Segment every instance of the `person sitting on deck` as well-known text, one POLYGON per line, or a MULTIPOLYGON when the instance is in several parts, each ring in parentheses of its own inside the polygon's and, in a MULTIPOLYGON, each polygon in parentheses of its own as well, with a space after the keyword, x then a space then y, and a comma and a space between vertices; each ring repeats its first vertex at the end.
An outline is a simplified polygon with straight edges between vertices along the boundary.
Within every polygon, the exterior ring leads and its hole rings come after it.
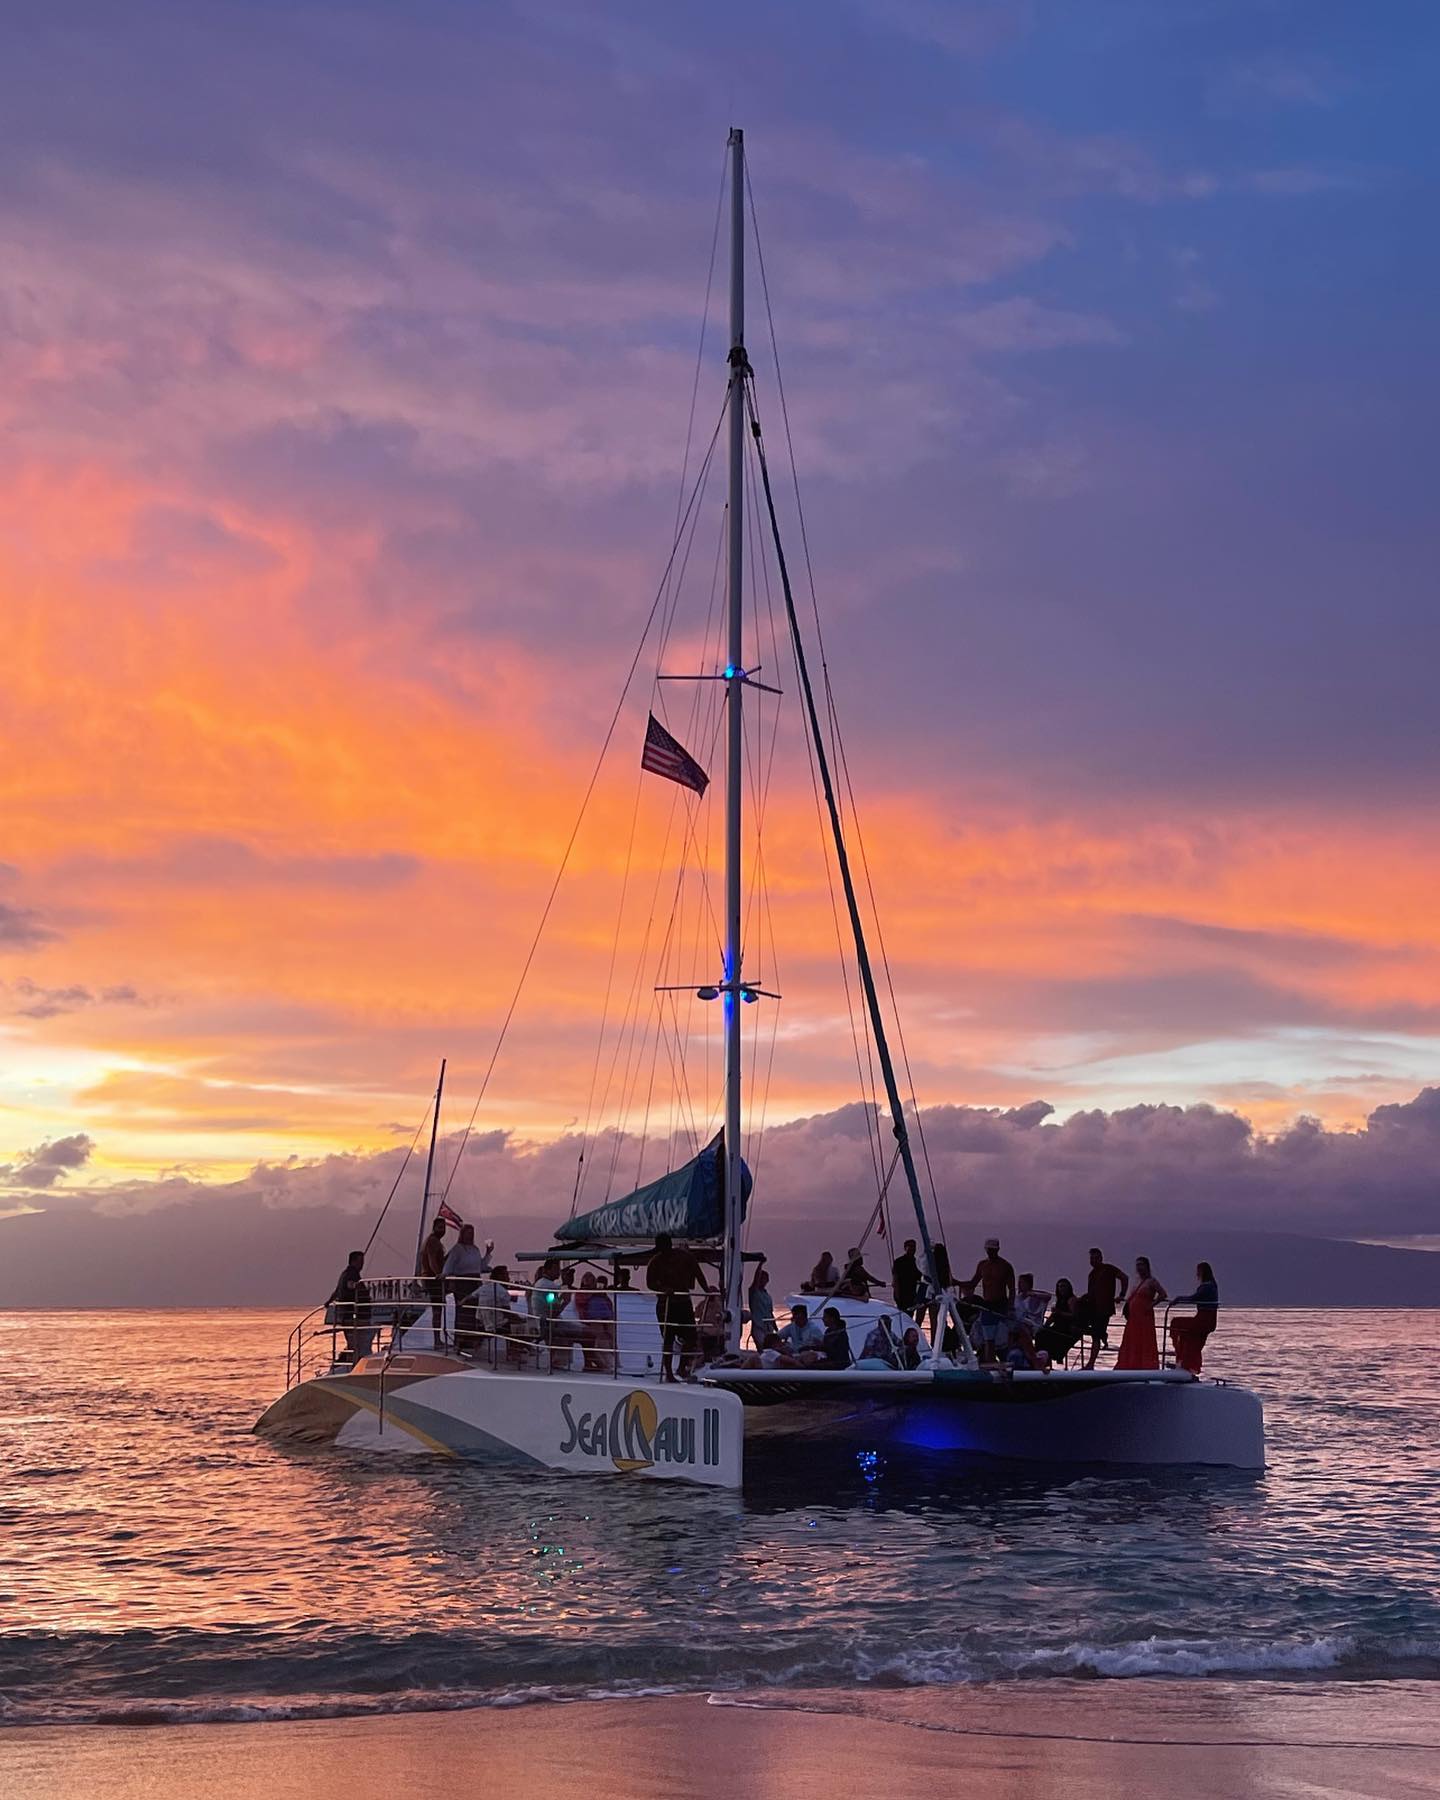
POLYGON ((718 1358, 711 1366, 717 1369, 746 1369, 750 1370, 797 1367, 802 1365, 785 1350, 779 1333, 771 1330, 758 1349, 730 1351, 718 1358))
POLYGON ((1101 1348, 1108 1348, 1108 1329, 1118 1302, 1125 1300, 1129 1287, 1129 1277, 1124 1271, 1106 1261, 1099 1247, 1092 1247, 1089 1252, 1090 1269, 1086 1293, 1079 1304, 1083 1335, 1092 1338, 1087 1369, 1094 1370, 1101 1348))
POLYGON ((1193 1304, 1197 1310, 1192 1316, 1172 1319, 1169 1329, 1178 1366, 1198 1376, 1202 1371, 1202 1346, 1217 1327, 1219 1294, 1212 1266, 1207 1261, 1196 1264, 1197 1286, 1193 1294, 1176 1297, 1176 1303, 1193 1304))
POLYGON ((818 1360, 822 1352, 825 1333, 821 1325, 809 1318, 808 1306, 798 1302, 792 1310, 791 1320, 778 1334, 784 1350, 800 1362, 818 1360))
POLYGON ((868 1300, 872 1288, 885 1286, 884 1280, 871 1274, 865 1268, 862 1249, 852 1247, 847 1254, 847 1262, 841 1279, 835 1291, 838 1297, 868 1300))
POLYGON ((1046 1291, 1035 1290, 1033 1273, 1022 1273, 1017 1278, 1013 1325, 1014 1342, 1009 1359, 1013 1365, 1015 1350, 1019 1350, 1023 1362, 1029 1366, 1040 1366, 1036 1349, 1036 1335, 1045 1322, 1045 1302, 1051 1297, 1046 1291))
POLYGON ((615 1308, 600 1279, 592 1272, 587 1271, 581 1280, 580 1292, 575 1299, 575 1310, 585 1335, 582 1341, 584 1370, 591 1372, 614 1374, 616 1370, 615 1308))
POLYGON ((483 1354, 485 1361, 494 1367, 499 1361, 502 1342, 510 1336, 515 1324, 512 1296, 508 1287, 509 1271, 503 1264, 490 1270, 479 1282, 468 1301, 467 1312, 472 1328, 479 1338, 471 1338, 471 1354, 483 1354))
POLYGON ((853 1361, 848 1332, 841 1314, 835 1307, 827 1307, 822 1315, 824 1327, 821 1351, 824 1366, 831 1369, 842 1370, 850 1367, 853 1361))
POLYGON ((900 1345, 893 1330, 890 1315, 883 1315, 867 1336, 862 1347, 862 1353, 855 1366, 860 1368, 896 1370, 900 1367, 899 1357, 900 1345))
POLYGON ((801 1291, 828 1294, 837 1286, 841 1278, 841 1271, 830 1251, 826 1250, 814 1266, 807 1281, 801 1283, 801 1291))
POLYGON ((909 1371, 919 1368, 925 1360, 925 1351, 920 1339, 919 1327, 911 1326, 906 1329, 898 1353, 900 1368, 909 1371))
POLYGON ((696 1314, 696 1322, 701 1364, 710 1363, 724 1353, 726 1345, 726 1315, 724 1299, 717 1291, 712 1290, 705 1295, 696 1314))
POLYGON ((357 1250, 349 1253, 346 1267, 341 1273, 327 1302, 328 1321, 343 1326, 349 1360, 352 1365, 369 1354, 373 1345, 374 1331, 370 1324, 370 1290, 361 1277, 366 1253, 357 1250))
POLYGON ((1046 1311, 1046 1304, 1052 1297, 1048 1291, 1035 1289, 1033 1273, 1018 1274, 1014 1309, 1017 1326, 1028 1326, 1032 1334, 1044 1324, 1046 1311))
POLYGON ((577 1317, 564 1317, 571 1304, 569 1287, 559 1259, 551 1256, 539 1265, 530 1294, 530 1310, 538 1326, 540 1341, 551 1349, 551 1367, 569 1368, 573 1361, 572 1348, 586 1342, 586 1330, 577 1317))
POLYGON ((656 1315, 662 1338, 662 1381, 673 1382, 676 1378, 672 1360, 677 1347, 679 1351, 679 1379, 688 1379, 698 1359, 698 1343, 691 1291, 697 1283, 708 1293, 711 1289, 698 1260, 689 1249, 675 1247, 669 1233, 659 1233, 647 1265, 647 1285, 656 1295, 656 1315))
POLYGON ((1056 1282, 1053 1302, 1048 1320, 1035 1335, 1035 1349, 1055 1361, 1063 1362, 1083 1334, 1084 1326, 1072 1282, 1061 1276, 1056 1282))

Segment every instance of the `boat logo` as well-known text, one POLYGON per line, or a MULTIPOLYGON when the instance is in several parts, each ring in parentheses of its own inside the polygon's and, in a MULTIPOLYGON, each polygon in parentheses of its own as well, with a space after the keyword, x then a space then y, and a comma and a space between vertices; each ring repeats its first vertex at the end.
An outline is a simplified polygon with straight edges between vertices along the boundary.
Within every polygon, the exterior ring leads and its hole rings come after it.
POLYGON ((611 1458, 618 1470, 631 1471, 650 1466, 654 1460, 652 1448, 657 1435, 658 1409, 652 1395, 641 1390, 634 1390, 617 1407, 612 1415, 611 1458))
POLYGON ((701 1415, 697 1458, 697 1419, 693 1417, 661 1417, 655 1396, 644 1389, 633 1389, 610 1408, 576 1413, 574 1393, 561 1392, 560 1405, 566 1434, 559 1447, 562 1455, 578 1454, 590 1458, 607 1458, 618 1472, 638 1472, 660 1464, 684 1466, 717 1465, 720 1459, 720 1413, 718 1407, 704 1406, 701 1415))

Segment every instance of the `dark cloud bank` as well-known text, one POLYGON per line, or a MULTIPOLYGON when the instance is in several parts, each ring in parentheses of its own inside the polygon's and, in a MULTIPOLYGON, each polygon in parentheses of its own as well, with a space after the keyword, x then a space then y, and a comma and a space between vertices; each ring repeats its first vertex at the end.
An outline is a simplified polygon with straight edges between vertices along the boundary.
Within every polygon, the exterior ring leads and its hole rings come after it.
MULTIPOLYGON (((1357 1131, 1336 1131, 1305 1119, 1274 1135, 1260 1134, 1245 1118, 1209 1107, 1147 1106, 1081 1113, 1054 1124, 1043 1101, 1007 1110, 939 1106, 925 1114, 925 1134, 949 1243, 961 1263, 991 1228, 1002 1232, 1009 1252, 1045 1279, 1077 1269, 1092 1238, 1119 1259, 1144 1251, 1176 1288, 1200 1255, 1221 1264, 1228 1299, 1246 1303, 1440 1304, 1440 1260, 1428 1253, 1351 1241, 1440 1238, 1440 1088, 1427 1088, 1408 1103, 1380 1106, 1357 1131)), ((81 1134, 35 1151, 0 1175, 15 1197, 43 1210, 0 1220, 0 1306, 301 1303, 322 1296, 349 1246, 364 1242, 402 1164, 400 1150, 258 1167, 242 1181, 211 1187, 184 1176, 66 1193, 63 1170, 83 1160, 81 1134)), ((792 1282, 820 1247, 843 1250, 864 1225, 874 1194, 864 1112, 853 1106, 770 1129, 761 1151, 750 1242, 770 1255, 781 1281, 792 1282)), ((579 1142, 569 1137, 537 1148, 496 1132, 469 1142, 451 1199, 508 1253, 544 1245, 550 1227, 569 1212, 579 1142)), ((412 1254, 420 1169, 409 1165, 375 1247, 375 1267, 400 1268, 412 1254)), ((605 1139, 591 1148, 584 1206, 600 1202, 614 1154, 614 1192, 624 1191, 634 1170, 635 1144, 605 1139)), ((896 1192, 895 1225, 903 1236, 905 1212, 896 1192)))

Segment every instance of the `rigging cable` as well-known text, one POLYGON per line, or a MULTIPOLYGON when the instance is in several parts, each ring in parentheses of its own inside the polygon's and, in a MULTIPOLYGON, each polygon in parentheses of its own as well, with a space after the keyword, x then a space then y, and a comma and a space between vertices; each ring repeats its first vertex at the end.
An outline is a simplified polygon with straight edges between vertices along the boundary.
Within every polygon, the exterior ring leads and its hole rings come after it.
MULTIPOLYGON (((683 535, 683 519, 681 536, 677 536, 669 556, 583 797, 503 1021, 472 1111, 465 1127, 440 1198, 447 1199, 525 984, 607 754, 665 590, 683 535)), ((693 507, 713 454, 727 411, 721 409, 686 509, 686 518, 693 507)))
POLYGON ((422 1132, 430 1119, 434 1103, 432 1101, 417 1127, 386 1199, 365 1246, 367 1255, 372 1246, 392 1202, 396 1194, 422 1132))
POLYGON ((818 711, 809 677, 781 540, 760 428, 749 389, 745 389, 755 442, 799 679, 825 789, 826 802, 831 815, 837 861, 844 884, 860 975, 886 1083, 893 1129, 914 1206, 918 1231, 924 1246, 926 1273, 935 1280, 936 1264, 929 1224, 909 1141, 905 1112, 898 1090, 893 1064, 888 1057, 880 1006, 864 936, 858 898, 850 873, 839 808, 825 756, 818 711))
POLYGON ((945 1225, 912 1073, 903 1024, 898 1007, 883 929, 875 902, 874 888, 839 728, 818 606, 818 598, 794 450, 754 194, 746 164, 745 181, 772 354, 776 375, 777 389, 810 596, 814 615, 827 709, 837 746, 872 913, 884 972, 923 1159, 937 1221, 943 1237, 945 1225))

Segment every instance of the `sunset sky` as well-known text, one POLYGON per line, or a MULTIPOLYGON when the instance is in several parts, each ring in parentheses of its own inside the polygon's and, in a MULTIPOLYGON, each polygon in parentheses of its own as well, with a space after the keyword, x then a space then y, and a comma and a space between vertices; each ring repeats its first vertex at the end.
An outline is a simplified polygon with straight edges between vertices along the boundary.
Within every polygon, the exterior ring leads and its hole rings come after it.
MULTIPOLYGON (((1435 424, 1437 405, 1435 6, 1298 0, 858 0, 690 5, 68 1, 13 9, 0 68, 0 618, 0 1165, 17 1200, 169 1177, 231 1182, 256 1165, 408 1143, 446 1054, 459 1124, 468 1113, 671 548, 726 128, 744 125, 831 671, 920 1100, 1073 1111, 1209 1101, 1279 1132, 1303 1113, 1348 1128, 1435 1080, 1440 1023, 1435 424)), ((651 638, 479 1121, 541 1139, 624 1110, 591 1089, 632 818, 634 842, 614 988, 636 978, 644 911, 677 842, 672 790, 636 772, 655 659, 651 638)), ((783 987, 769 1116, 823 1113, 857 1095, 793 676, 785 700, 764 838, 771 913, 754 969, 783 987)), ((666 658, 672 672, 703 658, 720 495, 709 489, 666 658)), ((694 426, 701 451, 724 391, 718 286, 694 426)), ((714 979, 698 896, 667 979, 714 979)), ((752 332, 772 454, 783 438, 760 314, 752 332)), ((696 842, 718 844, 717 789, 694 814, 696 842)))

